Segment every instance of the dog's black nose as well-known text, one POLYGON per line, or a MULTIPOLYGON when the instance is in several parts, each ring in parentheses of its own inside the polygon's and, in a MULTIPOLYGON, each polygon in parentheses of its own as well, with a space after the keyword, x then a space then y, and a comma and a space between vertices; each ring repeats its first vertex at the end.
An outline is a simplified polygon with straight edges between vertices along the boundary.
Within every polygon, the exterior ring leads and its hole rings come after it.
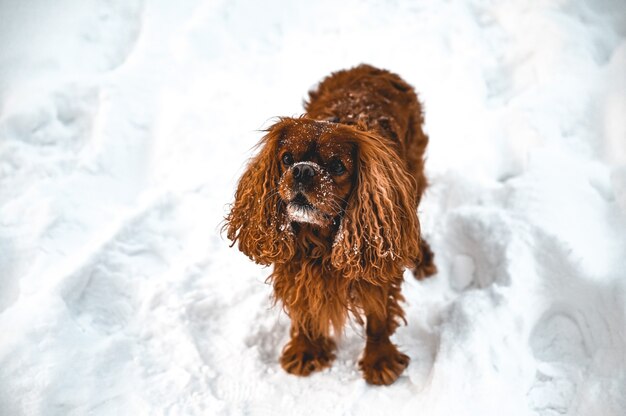
POLYGON ((305 184, 309 184, 315 175, 315 171, 313 167, 307 164, 299 164, 294 166, 292 172, 294 179, 299 183, 305 184))

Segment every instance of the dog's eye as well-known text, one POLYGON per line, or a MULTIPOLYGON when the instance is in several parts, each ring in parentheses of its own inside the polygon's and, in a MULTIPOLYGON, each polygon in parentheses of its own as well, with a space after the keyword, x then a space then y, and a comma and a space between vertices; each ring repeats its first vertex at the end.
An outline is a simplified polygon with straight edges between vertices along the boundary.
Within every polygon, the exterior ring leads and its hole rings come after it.
POLYGON ((343 164, 340 160, 336 159, 334 159, 329 163, 328 168, 329 172, 334 175, 339 175, 343 174, 346 170, 345 166, 343 164))
POLYGON ((288 153, 283 154, 282 158, 282 162, 286 165, 288 166, 293 164, 295 162, 291 153, 287 152, 288 153))

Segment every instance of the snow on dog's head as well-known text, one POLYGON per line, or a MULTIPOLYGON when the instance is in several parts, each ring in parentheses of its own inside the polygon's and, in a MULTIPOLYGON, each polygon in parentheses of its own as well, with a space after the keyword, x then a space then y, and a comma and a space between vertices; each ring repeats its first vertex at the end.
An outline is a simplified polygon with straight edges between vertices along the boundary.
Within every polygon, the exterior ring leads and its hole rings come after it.
POLYGON ((408 265, 419 255, 419 229, 415 180, 406 171, 406 162, 399 157, 394 143, 379 135, 364 131, 355 126, 332 123, 302 117, 298 118, 282 118, 270 128, 260 143, 260 152, 249 164, 239 183, 232 209, 227 218, 228 238, 239 243, 239 248, 255 261, 266 265, 293 257, 295 233, 304 228, 332 237, 332 264, 350 274, 375 272, 369 268, 380 267, 379 260, 395 264, 399 261, 408 265))

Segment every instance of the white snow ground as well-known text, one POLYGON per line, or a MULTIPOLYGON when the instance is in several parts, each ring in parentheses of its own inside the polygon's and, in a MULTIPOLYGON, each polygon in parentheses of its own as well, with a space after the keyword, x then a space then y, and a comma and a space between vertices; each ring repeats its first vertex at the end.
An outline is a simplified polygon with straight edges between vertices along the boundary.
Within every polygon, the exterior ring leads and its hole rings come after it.
POLYGON ((3 0, 0 4, 0 415, 140 415, 144 414, 277 415, 626 415, 626 5, 623 0, 483 1, 196 1, 3 0), (276 361, 287 336, 288 319, 269 302, 268 270, 254 265, 219 235, 219 227, 247 158, 273 116, 299 114, 306 90, 328 72, 364 62, 395 70, 416 87, 426 108, 426 127, 431 139, 427 166, 432 185, 420 210, 424 229, 436 253, 440 273, 433 279, 418 283, 408 276, 404 289, 409 325, 398 330, 395 340, 413 361, 405 374, 391 387, 366 386, 355 366, 364 341, 356 323, 345 329, 334 368, 308 378, 288 376, 276 361))

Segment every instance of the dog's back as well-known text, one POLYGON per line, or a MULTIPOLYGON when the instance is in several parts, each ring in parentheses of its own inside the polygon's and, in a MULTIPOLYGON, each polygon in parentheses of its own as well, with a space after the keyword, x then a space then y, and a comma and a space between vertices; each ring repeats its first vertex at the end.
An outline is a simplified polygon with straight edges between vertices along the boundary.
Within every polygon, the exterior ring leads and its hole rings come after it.
POLYGON ((420 104, 413 88, 397 75, 388 71, 363 64, 354 68, 333 73, 322 81, 315 90, 309 92, 309 100, 305 105, 307 117, 355 126, 364 130, 370 131, 397 143, 399 155, 406 161, 408 170, 414 177, 417 185, 416 196, 419 200, 427 184, 424 174, 423 163, 423 156, 428 140, 422 129, 423 118, 420 104))

